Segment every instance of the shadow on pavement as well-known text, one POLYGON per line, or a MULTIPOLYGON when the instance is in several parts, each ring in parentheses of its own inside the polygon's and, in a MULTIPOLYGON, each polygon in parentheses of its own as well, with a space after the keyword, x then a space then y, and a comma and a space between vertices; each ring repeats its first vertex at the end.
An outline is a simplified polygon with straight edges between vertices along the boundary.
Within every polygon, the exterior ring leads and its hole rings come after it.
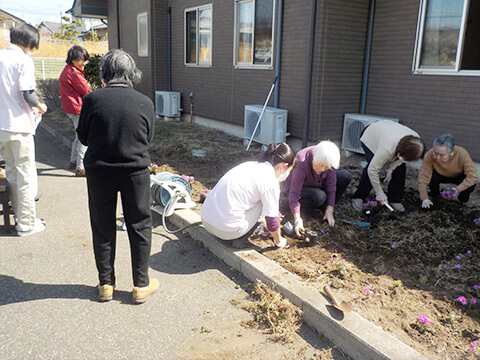
MULTIPOLYGON (((28 283, 14 277, 5 275, 0 275, 0 287, 2 290, 0 294, 0 306, 16 303, 46 299, 83 299, 97 302, 97 288, 92 286, 73 284, 42 284, 28 283)), ((131 293, 123 291, 115 291, 115 298, 123 302, 130 302, 131 293)))

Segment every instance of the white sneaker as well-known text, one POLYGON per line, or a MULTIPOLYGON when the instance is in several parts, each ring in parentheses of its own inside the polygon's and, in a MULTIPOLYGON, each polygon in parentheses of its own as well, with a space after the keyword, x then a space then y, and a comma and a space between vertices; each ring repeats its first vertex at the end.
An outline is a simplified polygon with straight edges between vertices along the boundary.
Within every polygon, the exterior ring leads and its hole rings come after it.
POLYGON ((24 236, 32 235, 44 231, 46 227, 45 223, 42 219, 36 218, 35 221, 34 227, 32 230, 28 231, 17 231, 18 235, 23 237, 24 236))
POLYGON ((280 242, 278 245, 274 240, 275 245, 279 248, 283 248, 287 245, 287 241, 284 237, 280 237, 280 242))

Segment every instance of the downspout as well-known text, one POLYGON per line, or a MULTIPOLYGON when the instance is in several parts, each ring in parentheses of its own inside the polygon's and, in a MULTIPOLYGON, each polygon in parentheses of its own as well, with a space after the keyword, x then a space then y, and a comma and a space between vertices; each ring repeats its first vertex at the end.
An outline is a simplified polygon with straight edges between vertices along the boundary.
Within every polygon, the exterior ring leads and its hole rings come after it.
POLYGON ((117 0, 116 3, 116 12, 117 30, 117 48, 119 49, 121 48, 120 33, 120 3, 119 5, 120 0, 117 0))
POLYGON ((151 65, 152 69, 152 98, 155 99, 155 92, 157 88, 157 78, 156 55, 156 51, 155 47, 156 41, 156 33, 155 29, 157 25, 156 18, 156 2, 152 0, 151 5, 151 16, 150 33, 153 33, 152 40, 150 47, 150 53, 152 57, 151 65))
POLYGON ((172 78, 171 71, 172 67, 171 56, 171 7, 168 8, 167 25, 167 52, 168 64, 167 68, 168 82, 168 91, 172 91, 172 78))
POLYGON ((318 1, 312 0, 311 18, 310 25, 310 32, 309 55, 309 66, 306 83, 305 112, 302 140, 302 148, 305 148, 307 146, 309 131, 309 124, 311 96, 311 92, 313 67, 314 50, 315 30, 315 26, 317 2, 318 1))
POLYGON ((277 20, 278 21, 277 28, 277 41, 276 56, 275 67, 276 69, 275 74, 277 81, 275 88, 274 95, 274 108, 279 108, 279 95, 280 73, 280 60, 281 52, 282 36, 283 14, 283 0, 279 0, 277 20))
POLYGON ((375 0, 370 0, 369 9, 369 15, 367 29, 366 39, 365 54, 363 76, 361 98, 360 113, 365 115, 366 102, 369 77, 369 71, 371 59, 371 53, 373 34, 373 27, 375 15, 375 0))

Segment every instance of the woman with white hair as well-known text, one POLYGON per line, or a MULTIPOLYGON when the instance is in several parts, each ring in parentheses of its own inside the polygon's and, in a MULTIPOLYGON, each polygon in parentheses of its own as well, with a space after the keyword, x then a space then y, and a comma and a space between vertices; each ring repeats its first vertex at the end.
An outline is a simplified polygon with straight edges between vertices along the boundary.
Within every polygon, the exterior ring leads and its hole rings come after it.
POLYGON ((78 137, 82 144, 88 146, 84 159, 87 181, 90 217, 93 239, 94 252, 99 278, 98 292, 100 301, 112 300, 116 282, 114 265, 116 242, 116 214, 118 193, 120 193, 130 245, 133 281, 132 301, 137 304, 145 302, 146 298, 158 289, 159 283, 157 279, 149 278, 148 272, 151 247, 151 220, 149 187, 150 179, 148 167, 151 162, 148 149, 154 134, 154 107, 151 99, 132 88, 141 78, 141 73, 132 57, 122 50, 114 49, 105 54, 100 63, 100 77, 104 87, 85 95, 77 129, 78 137))
POLYGON ((305 148, 297 153, 297 165, 287 180, 286 187, 288 194, 289 205, 295 222, 295 232, 299 237, 304 230, 303 221, 300 212, 301 207, 313 211, 320 210, 324 211, 324 220, 327 220, 330 226, 335 226, 334 211, 335 205, 339 200, 346 189, 352 178, 351 174, 346 170, 334 170, 339 168, 340 162, 340 152, 337 146, 331 141, 321 141, 318 145, 305 148))

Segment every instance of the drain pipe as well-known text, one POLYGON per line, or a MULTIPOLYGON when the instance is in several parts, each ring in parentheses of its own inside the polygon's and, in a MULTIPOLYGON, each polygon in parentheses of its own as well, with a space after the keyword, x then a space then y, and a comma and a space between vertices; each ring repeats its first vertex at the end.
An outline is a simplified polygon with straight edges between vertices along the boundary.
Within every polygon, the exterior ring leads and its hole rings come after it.
POLYGON ((280 73, 280 60, 281 52, 282 36, 283 14, 283 0, 278 0, 278 12, 277 19, 278 23, 277 28, 277 41, 276 56, 275 67, 276 69, 275 74, 277 82, 274 93, 274 108, 279 108, 279 95, 280 73))
POLYGON ((120 24, 120 3, 119 5, 120 0, 117 0, 116 3, 116 9, 117 33, 117 48, 120 49, 121 49, 121 45, 120 24))
POLYGON ((168 79, 168 91, 172 91, 172 78, 171 71, 172 67, 171 58, 171 7, 168 8, 167 23, 167 49, 168 67, 167 71, 168 79))
POLYGON ((360 112, 361 114, 365 114, 366 102, 369 77, 369 72, 371 57, 371 53, 373 33, 373 28, 375 13, 376 0, 370 0, 369 9, 369 16, 368 20, 365 51, 364 65, 363 76, 361 97, 360 112))
POLYGON ((305 148, 307 146, 308 138, 308 134, 310 111, 312 78, 313 68, 314 47, 315 31, 315 24, 316 14, 317 2, 316 0, 312 0, 311 18, 310 25, 310 33, 309 56, 309 67, 307 76, 306 87, 305 115, 303 127, 302 142, 302 148, 305 148))

